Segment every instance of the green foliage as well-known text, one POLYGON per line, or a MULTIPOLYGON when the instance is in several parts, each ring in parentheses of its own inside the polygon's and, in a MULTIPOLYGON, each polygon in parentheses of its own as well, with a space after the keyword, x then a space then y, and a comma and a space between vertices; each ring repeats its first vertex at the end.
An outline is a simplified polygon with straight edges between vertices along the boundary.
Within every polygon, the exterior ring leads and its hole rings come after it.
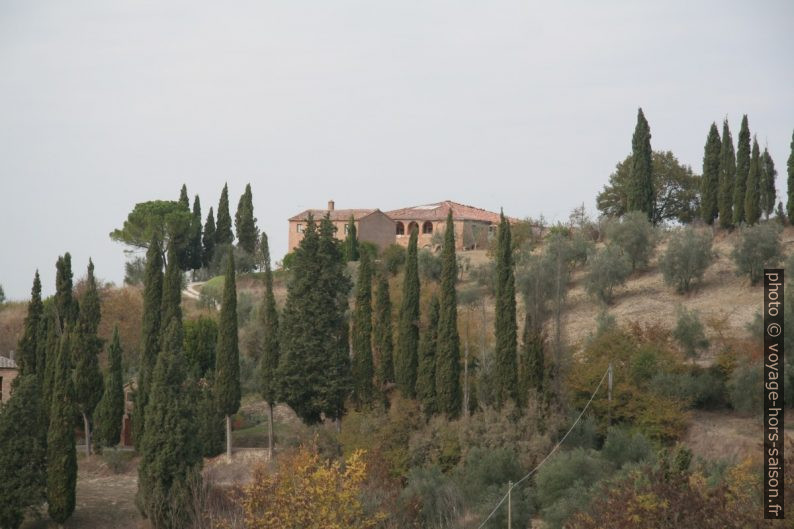
POLYGON ((717 409, 725 406, 727 402, 727 393, 725 375, 717 368, 711 368, 707 370, 694 369, 690 372, 664 372, 654 375, 649 384, 650 390, 656 394, 667 398, 679 400, 695 408, 704 409, 717 409))
POLYGON ((195 270, 199 269, 203 266, 204 258, 204 251, 202 239, 202 222, 200 198, 197 194, 194 199, 191 222, 188 236, 187 251, 188 268, 195 270))
POLYGON ((382 266, 390 275, 395 276, 405 263, 406 257, 406 250, 400 244, 391 244, 382 251, 381 258, 382 266))
POLYGON ((415 395, 415 389, 418 360, 420 307, 420 284, 418 268, 417 241, 418 233, 415 227, 411 232, 407 252, 398 325, 397 354, 395 359, 395 375, 397 384, 404 396, 411 398, 415 395))
POLYGON ((763 404, 763 365, 759 362, 753 362, 747 361, 735 368, 731 374, 727 384, 728 395, 731 406, 737 411, 744 413, 761 414, 763 411, 762 402, 763 404))
POLYGON ((427 321, 422 334, 420 342, 419 356, 416 385, 416 396, 422 407, 423 412, 428 416, 434 414, 437 410, 435 399, 435 377, 439 314, 439 302, 438 297, 434 295, 431 299, 428 309, 427 321))
POLYGON ((354 217, 352 215, 346 227, 346 234, 344 242, 344 255, 345 261, 357 261, 359 258, 359 247, 358 249, 359 242, 357 236, 357 231, 354 217))
POLYGON ((775 208, 775 204, 777 199, 775 182, 777 175, 773 160, 766 147, 763 152, 759 161, 760 169, 760 196, 761 210, 767 220, 775 208))
POLYGON ((747 189, 747 182, 750 169, 750 159, 751 153, 750 134, 747 115, 744 115, 741 122, 741 126, 738 138, 733 203, 733 223, 737 225, 746 221, 745 204, 745 197, 747 189))
POLYGON ((39 326, 43 316, 44 306, 41 297, 41 284, 39 274, 37 269, 34 276, 30 302, 28 303, 27 314, 25 318, 23 332, 18 344, 18 362, 20 371, 20 375, 31 374, 36 374, 39 370, 43 370, 43 366, 37 366, 37 358, 38 342, 45 339, 43 335, 39 335, 39 326))
POLYGON ((735 246, 732 255, 739 275, 748 275, 752 285, 756 284, 762 279, 764 268, 770 268, 779 263, 782 258, 782 252, 780 238, 781 229, 779 225, 768 223, 750 227, 742 230, 739 240, 735 246))
POLYGON ((627 196, 627 211, 639 211, 645 214, 650 222, 654 220, 654 188, 652 176, 652 153, 650 141, 651 137, 649 125, 641 109, 639 108, 636 127, 632 139, 632 153, 630 179, 627 196))
POLYGON ((124 280, 124 284, 133 286, 142 285, 145 277, 145 266, 146 260, 144 257, 136 256, 127 261, 126 260, 124 267, 125 271, 124 280))
POLYGON ((716 123, 712 123, 708 135, 706 144, 704 149, 703 166, 703 171, 701 179, 701 218, 707 224, 711 225, 717 217, 719 210, 718 204, 720 153, 722 145, 716 123))
POLYGON ((754 137, 749 169, 746 183, 745 204, 744 203, 746 222, 751 225, 756 224, 759 220, 761 216, 761 163, 758 143, 754 137))
POLYGON ((418 506, 418 521, 421 527, 431 527, 440 529, 451 528, 463 509, 461 494, 459 490, 451 480, 443 474, 436 465, 425 469, 421 468, 412 469, 408 476, 407 484, 400 494, 400 502, 404 507, 400 510, 405 510, 412 506, 418 506))
POLYGON ((623 216, 622 219, 611 222, 607 228, 607 236, 610 242, 616 245, 630 260, 632 271, 643 269, 647 267, 657 241, 656 232, 652 224, 642 214, 630 212, 623 216))
POLYGON ((46 437, 39 379, 35 374, 23 373, 14 381, 14 391, 10 399, 0 406, 0 499, 0 527, 14 529, 21 525, 26 510, 31 507, 38 508, 44 499, 46 468, 45 462, 46 446, 46 437))
POLYGON ((736 175, 736 163, 735 154, 732 137, 727 119, 723 122, 723 129, 720 152, 719 177, 719 195, 718 199, 720 228, 726 229, 733 226, 733 203, 734 183, 736 175))
POLYGON ((617 469, 631 463, 637 463, 652 460, 654 452, 654 447, 650 441, 639 432, 635 432, 623 427, 615 427, 609 429, 601 454, 603 458, 613 464, 617 469))
POLYGON ((0 285, 0 305, 2 305, 5 301, 6 299, 4 290, 1 284, 0 285))
POLYGON ((183 322, 184 334, 184 349, 187 373, 195 379, 205 377, 207 373, 215 368, 216 358, 216 349, 218 338, 218 325, 214 319, 206 316, 200 316, 196 319, 183 322))
POLYGON ((698 312, 693 310, 688 310, 681 305, 678 310, 676 325, 673 331, 672 336, 678 343, 687 358, 695 359, 699 351, 709 348, 709 341, 706 337, 703 325, 700 320, 698 312))
POLYGON ((103 446, 115 446, 119 443, 124 412, 124 397, 122 367, 122 350, 119 338, 118 326, 115 326, 112 340, 108 352, 109 368, 105 379, 103 396, 97 407, 95 424, 97 443, 103 446))
POLYGON ((214 241, 216 246, 233 244, 234 236, 232 232, 232 221, 229 208, 228 185, 224 184, 219 202, 215 227, 215 234, 214 241))
POLYGON ((110 233, 110 239, 138 248, 148 248, 149 244, 155 237, 167 247, 174 241, 179 245, 185 242, 190 228, 192 216, 190 210, 178 202, 172 201, 155 200, 136 204, 134 208, 129 214, 122 227, 110 233))
POLYGON ((424 248, 418 252, 418 267, 421 278, 429 282, 435 282, 439 281, 441 276, 442 264, 440 256, 436 255, 431 249, 424 248))
POLYGON ((259 312, 260 319, 259 323, 261 331, 259 344, 260 348, 259 354, 260 360, 259 370, 261 383, 261 395, 272 407, 277 399, 277 385, 276 374, 278 367, 280 353, 279 344, 279 319, 273 287, 273 277, 271 266, 269 247, 267 235, 262 232, 261 247, 263 255, 265 292, 259 312))
POLYGON ((395 375, 393 353, 394 348, 393 343, 391 304, 388 279, 385 273, 379 274, 375 300, 373 334, 373 342, 376 367, 376 378, 380 388, 395 381, 395 375))
POLYGON ((496 404, 499 409, 509 399, 518 402, 518 389, 516 298, 514 268, 510 226, 502 212, 498 233, 498 244, 495 267, 495 337, 496 345, 495 349, 496 371, 495 383, 496 404))
POLYGON ((228 263, 224 284, 224 292, 221 307, 216 354, 215 375, 215 392, 220 412, 228 417, 238 411, 240 404, 240 386, 237 305, 237 299, 234 261, 230 247, 228 263))
MULTIPOLYGON (((697 216, 699 205, 699 179, 689 166, 682 165, 671 151, 655 151, 652 156, 652 174, 655 200, 654 209, 654 225, 666 221, 675 221, 686 224, 693 221, 697 216)), ((620 217, 628 211, 626 204, 631 180, 631 154, 625 159, 617 164, 615 171, 609 178, 609 182, 597 196, 596 203, 599 211, 609 217, 620 217)))
POLYGON ((706 270, 713 260, 712 243, 712 235, 705 231, 699 232, 689 226, 673 233, 664 255, 660 258, 660 266, 666 284, 674 286, 677 292, 686 293, 693 289, 695 285, 701 281, 706 270))
POLYGON ((73 288, 73 275, 71 265, 71 256, 67 251, 63 256, 59 257, 56 263, 56 282, 55 305, 56 314, 59 319, 59 325, 61 329, 67 324, 72 324, 76 323, 79 313, 79 305, 77 301, 74 297, 73 288))
POLYGON ((457 264, 455 254, 455 236, 451 210, 447 217, 444 241, 442 252, 442 267, 438 332, 436 354, 436 381, 435 390, 437 410, 450 418, 454 418, 459 415, 462 403, 460 381, 460 343, 457 325, 457 303, 456 296, 457 264))
POLYGON ((49 425, 47 436, 47 480, 46 491, 49 517, 61 525, 73 514, 75 506, 77 468, 74 431, 73 424, 75 409, 70 365, 74 344, 74 338, 69 330, 66 330, 61 338, 55 363, 49 425))
POLYGON ((258 230, 256 226, 256 219, 254 216, 254 208, 250 183, 246 185, 245 190, 238 203, 238 207, 235 216, 235 227, 237 235, 238 245, 250 255, 254 254, 258 237, 258 230))
POLYGON ((371 258, 367 252, 363 252, 360 256, 360 262, 356 287, 355 304, 352 321, 352 371, 354 384, 353 389, 353 399, 359 405, 368 405, 372 403, 374 398, 374 389, 373 385, 374 371, 372 348, 372 269, 371 258))
POLYGON ((608 245, 591 256, 585 279, 585 288, 588 293, 605 304, 610 304, 613 299, 613 292, 615 287, 624 284, 631 272, 631 264, 629 258, 625 255, 614 245, 608 245))
POLYGON ((205 379, 198 381, 196 408, 197 435, 201 445, 201 452, 203 457, 214 457, 224 452, 225 432, 224 414, 219 411, 213 387, 214 372, 210 371, 205 379))
POLYGON ((202 238, 202 265, 206 267, 214 260, 215 239, 216 230, 213 210, 214 208, 210 207, 204 227, 202 238))

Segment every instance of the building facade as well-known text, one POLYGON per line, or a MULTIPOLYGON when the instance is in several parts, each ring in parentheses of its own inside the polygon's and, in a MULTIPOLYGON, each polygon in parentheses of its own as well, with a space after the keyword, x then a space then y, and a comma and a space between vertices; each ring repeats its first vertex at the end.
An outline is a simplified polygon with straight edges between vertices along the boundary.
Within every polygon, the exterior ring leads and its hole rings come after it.
POLYGON ((395 242, 395 225, 394 221, 378 209, 336 209, 334 201, 329 201, 327 210, 313 209, 306 210, 288 219, 289 223, 289 236, 288 240, 290 252, 295 250, 303 238, 303 233, 310 214, 318 224, 327 214, 336 229, 336 237, 342 241, 346 238, 350 219, 354 220, 358 240, 374 244, 381 250, 395 242))
POLYGON ((0 355, 0 403, 6 402, 11 397, 11 384, 18 374, 18 367, 14 360, 0 355))

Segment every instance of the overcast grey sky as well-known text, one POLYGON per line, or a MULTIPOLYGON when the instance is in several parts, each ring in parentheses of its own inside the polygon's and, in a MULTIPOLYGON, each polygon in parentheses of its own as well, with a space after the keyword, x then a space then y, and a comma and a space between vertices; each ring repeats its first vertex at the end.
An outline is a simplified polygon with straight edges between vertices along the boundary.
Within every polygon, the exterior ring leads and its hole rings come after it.
POLYGON ((769 148, 779 170, 778 192, 785 191, 785 166, 794 125, 794 3, 784 0, 768 2, 553 2, 492 0, 350 1, 255 0, 226 2, 114 0, 54 2, 3 0, 0 9, 0 281, 10 299, 28 297, 34 269, 40 268, 46 294, 54 291, 54 264, 58 255, 70 250, 78 277, 92 255, 99 277, 120 283, 123 277, 124 248, 107 237, 138 201, 177 198, 182 182, 201 196, 204 216, 228 181, 233 208, 246 183, 251 181, 258 225, 269 233, 276 259, 286 251, 287 216, 335 198, 338 207, 378 207, 384 210, 448 199, 496 210, 502 205, 510 215, 563 219, 580 202, 594 211, 594 198, 616 163, 628 153, 638 106, 642 106, 651 125, 653 149, 671 150, 699 173, 709 123, 728 117, 736 140, 741 113, 748 113, 751 130, 769 148))

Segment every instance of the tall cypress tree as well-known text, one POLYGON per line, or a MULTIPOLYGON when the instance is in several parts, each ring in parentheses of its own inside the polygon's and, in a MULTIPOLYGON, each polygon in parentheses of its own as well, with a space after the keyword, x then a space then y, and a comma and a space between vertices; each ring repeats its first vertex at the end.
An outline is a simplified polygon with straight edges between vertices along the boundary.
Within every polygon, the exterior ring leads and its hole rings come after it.
POLYGON ((354 384, 353 399, 359 405, 369 405, 373 402, 374 392, 373 382, 374 372, 372 349, 372 270, 371 259, 368 252, 363 252, 361 256, 356 290, 355 305, 352 321, 352 341, 353 363, 352 368, 354 384))
POLYGON ((258 235, 256 225, 256 219, 254 216, 254 210, 250 183, 246 185, 245 191, 239 200, 235 218, 235 225, 238 241, 238 245, 251 255, 254 255, 258 235))
POLYGON ((759 161, 761 178, 760 179, 761 210, 767 220, 773 211, 777 200, 776 191, 776 180, 777 172, 774 165, 774 162, 766 146, 759 161))
POLYGON ((18 344, 18 360, 20 375, 32 374, 36 374, 39 368, 37 366, 37 356, 39 336, 39 328, 43 315, 44 308, 41 296, 41 284, 38 270, 36 270, 31 291, 31 298, 28 304, 27 314, 24 323, 23 333, 18 344))
POLYGON ((230 246, 228 253, 228 258, 221 309, 217 348, 216 352, 215 383, 215 391, 219 409, 226 417, 226 442, 228 459, 232 457, 231 416, 239 410, 241 394, 240 385, 238 337, 237 304, 235 269, 233 252, 230 246))
POLYGON ((787 202, 786 211, 789 222, 794 224, 794 133, 792 133, 792 138, 790 146, 790 154, 787 163, 787 202))
POLYGON ((460 361, 460 343, 457 325, 457 304, 455 287, 457 276, 457 263, 456 259, 454 226, 451 209, 448 214, 441 259, 442 264, 440 294, 439 325, 437 342, 436 373, 436 383, 435 392, 438 411, 445 414, 449 418, 456 418, 461 412, 460 361))
MULTIPOLYGON (((167 329, 171 321, 175 320, 179 322, 180 326, 180 333, 182 333, 182 319, 181 302, 182 280, 182 272, 179 266, 177 256, 177 252, 174 245, 170 245, 168 251, 166 267, 162 285, 162 295, 160 307, 161 318, 160 329, 167 329)), ((162 342, 165 335, 161 333, 160 338, 160 351, 165 346, 162 342)))
POLYGON ((520 398, 524 404, 530 390, 535 390, 539 394, 543 391, 545 366, 544 341, 542 326, 539 327, 532 322, 529 314, 527 314, 524 328, 522 344, 521 359, 519 366, 519 376, 520 398))
POLYGON ((79 306, 73 294, 73 277, 71 265, 71 255, 67 251, 63 256, 59 257, 56 266, 56 282, 55 305, 58 315, 60 328, 63 328, 65 324, 74 324, 77 320, 79 313, 79 306))
POLYGON ((279 319, 273 287, 273 279, 268 239, 266 233, 262 233, 260 246, 263 254, 264 270, 265 292, 260 310, 261 339, 260 344, 260 370, 261 394, 268 404, 269 411, 268 416, 268 448, 269 458, 272 459, 273 453, 273 408, 278 398, 276 377, 279 361, 279 319))
POLYGON ((736 173, 734 189, 733 222, 737 225, 746 221, 745 206, 745 196, 747 188, 747 183, 750 167, 751 146, 750 139, 750 134, 747 115, 744 115, 741 122, 741 127, 738 137, 736 161, 736 173))
POLYGON ((650 221, 654 221, 654 187, 652 177, 652 153, 650 140, 651 136, 649 125, 640 107, 638 111, 637 122, 632 139, 631 176, 631 183, 627 195, 627 211, 641 211, 645 213, 650 221))
POLYGON ((720 151, 719 180, 720 178, 719 200, 719 217, 720 227, 727 229, 733 227, 733 200, 734 184, 736 173, 736 166, 735 153, 732 138, 727 119, 724 120, 720 151))
POLYGON ((84 423, 86 457, 91 455, 91 428, 93 413, 103 394, 103 382, 98 361, 98 355, 102 347, 102 343, 97 334, 101 317, 100 302, 95 279, 93 262, 89 260, 88 271, 86 283, 87 287, 80 306, 80 312, 75 335, 75 346, 73 354, 75 368, 74 373, 74 384, 75 404, 83 419, 84 423))
POLYGON ((439 302, 438 297, 434 295, 430 301, 428 309, 428 320, 420 341, 419 355, 416 386, 416 395, 425 414, 429 416, 437 412, 435 389, 436 356, 439 316, 439 302))
POLYGON ((155 366, 160 344, 162 291, 163 291, 163 266, 161 244, 156 234, 148 246, 144 279, 142 327, 141 332, 141 350, 139 372, 133 418, 133 430, 136 445, 141 441, 145 427, 145 414, 148 401, 151 374, 155 366))
POLYGON ((43 334, 43 345, 40 349, 41 354, 37 355, 37 364, 44 364, 44 373, 42 377, 43 409, 45 417, 45 425, 49 425, 49 417, 56 375, 57 359, 60 349, 60 340, 62 332, 58 319, 55 300, 54 298, 50 298, 44 302, 44 314, 43 318, 46 323, 40 329, 43 334))
POLYGON ((178 203, 184 210, 189 211, 190 207, 189 199, 187 191, 186 184, 183 184, 180 190, 180 195, 178 203))
POLYGON ((14 391, 9 400, 0 407, 0 499, 0 527, 17 529, 21 524, 26 510, 30 507, 37 507, 42 504, 44 499, 46 471, 46 427, 43 423, 41 388, 39 380, 35 373, 22 373, 13 381, 14 391))
POLYGON ((157 362, 152 375, 150 396, 145 418, 146 423, 139 449, 142 455, 138 470, 138 491, 136 501, 140 510, 148 517, 154 529, 171 529, 189 526, 195 515, 195 494, 201 487, 202 448, 195 411, 196 392, 193 384, 187 381, 184 355, 182 351, 182 322, 177 318, 172 318, 164 332, 162 349, 158 355, 157 362))
POLYGON ((353 218, 352 214, 346 226, 346 235, 344 243, 345 247, 345 251, 344 253, 346 261, 359 261, 359 250, 358 245, 357 230, 354 217, 353 218))
POLYGON ((393 355, 393 336, 392 327, 391 304, 387 273, 384 269, 379 275, 375 299, 375 310, 373 331, 374 349, 377 367, 376 371, 379 388, 384 388, 386 384, 393 383, 395 379, 393 355))
POLYGON ((495 268, 495 334, 496 344, 495 355, 497 375, 495 379, 495 386, 496 403, 499 408, 509 399, 517 403, 518 395, 517 362, 517 334, 515 284, 512 253, 513 252, 510 226, 502 212, 500 220, 495 268))
POLYGON ((109 366, 104 385, 104 392, 101 400, 97 407, 95 433, 98 442, 103 446, 115 446, 119 443, 124 412, 124 398, 122 364, 122 351, 117 324, 114 328, 113 336, 108 351, 109 366))
POLYGON ((756 139, 754 138, 753 143, 751 160, 746 183, 745 204, 745 215, 747 223, 751 225, 755 224, 759 221, 761 214, 761 192, 760 185, 761 167, 759 147, 756 139))
POLYGON ((194 198, 188 245, 189 267, 194 270, 198 270, 202 267, 203 261, 202 222, 200 198, 197 194, 194 198))
POLYGON ((411 232, 407 251, 404 275, 402 297, 399 314, 398 341, 397 356, 395 360, 395 375, 397 384, 404 396, 411 398, 415 396, 415 389, 418 359, 420 304, 420 284, 418 270, 418 258, 417 247, 418 231, 415 226, 411 232))
POLYGON ((215 245, 231 244, 234 239, 232 231, 232 220, 230 214, 228 194, 228 186, 226 183, 223 188, 219 202, 217 213, 215 236, 215 245))
POLYGON ((711 225, 717 217, 719 210, 718 192, 719 188, 720 156, 722 145, 716 123, 712 122, 704 149, 703 166, 703 171, 701 181, 701 217, 705 223, 711 225))
POLYGON ((207 268, 211 263, 214 255, 215 237, 216 230, 214 216, 212 207, 210 207, 204 227, 202 242, 203 246, 202 257, 202 264, 207 268))
POLYGON ((63 524, 71 515, 75 509, 77 471, 76 450, 73 423, 75 408, 70 364, 74 338, 68 325, 61 336, 57 358, 54 362, 54 378, 52 392, 52 400, 49 417, 49 426, 47 436, 47 482, 46 491, 49 517, 59 524, 63 524))

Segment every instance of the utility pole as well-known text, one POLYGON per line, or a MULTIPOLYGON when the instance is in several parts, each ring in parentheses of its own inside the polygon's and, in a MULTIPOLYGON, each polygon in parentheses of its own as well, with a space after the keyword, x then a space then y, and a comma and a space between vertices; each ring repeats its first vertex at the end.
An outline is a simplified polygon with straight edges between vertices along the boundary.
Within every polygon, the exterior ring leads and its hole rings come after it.
POLYGON ((512 481, 509 481, 508 490, 508 529, 512 529, 512 514, 511 497, 511 493, 513 486, 513 485, 512 481))

